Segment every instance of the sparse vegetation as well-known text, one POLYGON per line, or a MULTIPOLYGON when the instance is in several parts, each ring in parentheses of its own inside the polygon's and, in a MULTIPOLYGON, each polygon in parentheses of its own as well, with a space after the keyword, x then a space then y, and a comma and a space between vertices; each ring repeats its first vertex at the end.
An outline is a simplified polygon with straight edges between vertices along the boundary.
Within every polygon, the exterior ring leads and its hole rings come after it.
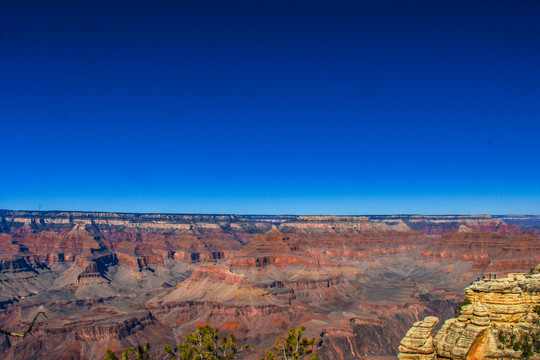
POLYGON ((536 354, 540 353, 540 333, 539 329, 535 329, 537 330, 531 332, 507 330, 508 331, 500 330, 497 337, 500 344, 502 344, 499 349, 507 348, 505 349, 512 349, 515 351, 520 351, 523 358, 530 358, 536 354))
POLYGON ((0 329, 0 334, 4 334, 8 336, 15 337, 20 337, 25 338, 28 334, 32 335, 32 331, 36 321, 40 314, 42 314, 46 319, 47 317, 44 312, 38 312, 34 317, 31 323, 27 329, 23 332, 21 333, 13 332, 2 329, 0 329))
POLYGON ((111 350, 107 350, 104 360, 131 360, 130 354, 135 355, 135 360, 152 360, 148 352, 150 348, 150 344, 146 344, 145 346, 137 346, 137 348, 132 347, 123 351, 121 359, 118 358, 111 350))
POLYGON ((466 305, 472 304, 470 300, 466 298, 455 307, 454 312, 455 316, 458 316, 460 312, 462 307, 466 305))
POLYGON ((219 342, 219 330, 206 325, 198 328, 194 333, 186 334, 186 340, 182 344, 178 345, 177 350, 168 345, 164 347, 165 352, 171 356, 171 360, 225 360, 234 359, 238 353, 245 349, 249 348, 248 344, 242 346, 238 348, 235 336, 232 333, 228 338, 224 336, 220 345, 219 342))
POLYGON ((506 344, 507 340, 505 332, 501 330, 502 331, 499 331, 498 336, 498 340, 502 345, 506 344))
MULTIPOLYGON (((220 344, 219 339, 219 329, 206 325, 198 328, 195 332, 186 335, 186 339, 183 343, 178 345, 176 349, 168 345, 164 347, 165 353, 169 355, 171 360, 229 360, 237 358, 237 355, 244 350, 250 348, 248 344, 238 347, 236 338, 232 334, 227 337, 223 337, 220 344)), ((280 359, 289 360, 318 360, 319 356, 315 352, 315 338, 308 339, 302 335, 306 328, 302 326, 297 329, 290 329, 284 341, 277 339, 275 345, 272 350, 265 350, 265 356, 260 360, 276 360, 280 359)), ((122 355, 120 359, 109 348, 103 360, 132 360, 131 354, 135 356, 134 360, 152 360, 149 353, 150 345, 146 344, 144 347, 140 346, 123 350, 122 355)))
MULTIPOLYGON (((194 333, 186 334, 186 340, 175 348, 166 344, 164 348, 165 353, 170 355, 170 360, 228 360, 235 359, 238 353, 250 347, 248 344, 238 347, 235 336, 231 334, 229 337, 223 337, 220 345, 219 340, 219 329, 215 329, 207 325, 198 328, 194 333)), ((131 348, 124 350, 120 359, 110 350, 107 350, 104 360, 131 360, 130 355, 135 355, 135 360, 152 360, 149 354, 150 344, 143 347, 131 348)))
POLYGON ((278 338, 272 352, 270 349, 265 351, 266 356, 260 360, 275 360, 279 359, 294 360, 306 359, 313 360, 319 360, 318 354, 314 354, 308 358, 314 351, 315 338, 308 339, 302 336, 306 328, 302 326, 297 329, 290 329, 284 342, 282 343, 278 338))

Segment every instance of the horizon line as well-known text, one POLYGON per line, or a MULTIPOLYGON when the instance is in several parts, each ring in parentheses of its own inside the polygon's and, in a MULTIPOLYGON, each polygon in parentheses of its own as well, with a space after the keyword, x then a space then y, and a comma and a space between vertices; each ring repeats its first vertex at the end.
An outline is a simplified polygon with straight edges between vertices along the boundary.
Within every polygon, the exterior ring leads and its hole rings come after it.
POLYGON ((83 213, 94 213, 117 214, 146 215, 167 215, 200 216, 325 216, 348 217, 359 217, 363 216, 367 217, 372 216, 540 216, 540 214, 501 213, 495 213, 491 214, 487 213, 426 213, 401 213, 357 214, 326 214, 322 213, 314 214, 274 213, 276 214, 236 213, 208 213, 156 212, 138 212, 120 211, 68 210, 54 210, 32 209, 0 209, 0 212, 16 212, 63 213, 72 213, 76 212, 83 213))

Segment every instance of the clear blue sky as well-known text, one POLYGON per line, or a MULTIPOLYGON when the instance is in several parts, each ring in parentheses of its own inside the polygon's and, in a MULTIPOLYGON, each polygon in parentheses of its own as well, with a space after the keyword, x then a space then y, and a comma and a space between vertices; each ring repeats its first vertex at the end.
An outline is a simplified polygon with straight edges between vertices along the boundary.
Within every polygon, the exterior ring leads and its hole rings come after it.
POLYGON ((47 1, 3 0, 0 13, 0 122, 0 208, 164 212, 300 214, 487 213, 540 213, 540 1, 531 1, 177 1, 47 1))

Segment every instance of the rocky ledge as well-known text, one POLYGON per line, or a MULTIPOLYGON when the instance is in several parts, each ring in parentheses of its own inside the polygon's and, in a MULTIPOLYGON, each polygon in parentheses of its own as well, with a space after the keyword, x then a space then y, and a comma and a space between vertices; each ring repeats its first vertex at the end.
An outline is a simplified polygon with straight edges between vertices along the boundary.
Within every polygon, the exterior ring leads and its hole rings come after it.
POLYGON ((508 274, 506 278, 483 280, 479 280, 466 289, 466 297, 457 317, 447 320, 433 338, 432 333, 438 322, 438 318, 431 316, 413 325, 401 342, 398 358, 402 360, 463 359, 540 359, 540 264, 528 275, 521 273, 508 274))

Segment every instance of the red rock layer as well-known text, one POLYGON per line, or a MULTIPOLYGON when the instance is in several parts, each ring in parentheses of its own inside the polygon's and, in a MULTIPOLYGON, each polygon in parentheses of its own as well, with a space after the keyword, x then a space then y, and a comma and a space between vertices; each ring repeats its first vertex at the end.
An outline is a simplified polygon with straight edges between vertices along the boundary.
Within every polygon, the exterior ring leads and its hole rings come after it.
POLYGON ((475 278, 492 273, 526 271, 540 261, 540 237, 531 230, 520 232, 517 226, 486 216, 460 217, 453 216, 439 217, 406 216, 400 217, 256 217, 140 214, 42 213, 0 212, 0 308, 0 327, 14 329, 27 323, 35 311, 45 310, 50 319, 40 321, 34 337, 7 341, 0 339, 0 347, 9 360, 27 359, 39 352, 41 359, 94 359, 102 357, 106 347, 117 349, 149 341, 156 347, 181 342, 184 334, 205 323, 221 328, 224 333, 235 333, 241 342, 249 342, 253 346, 245 359, 259 359, 263 349, 271 347, 275 338, 284 335, 289 327, 305 325, 309 336, 317 336, 319 353, 323 359, 348 359, 379 355, 392 356, 410 323, 429 315, 449 318, 465 286, 475 278))

